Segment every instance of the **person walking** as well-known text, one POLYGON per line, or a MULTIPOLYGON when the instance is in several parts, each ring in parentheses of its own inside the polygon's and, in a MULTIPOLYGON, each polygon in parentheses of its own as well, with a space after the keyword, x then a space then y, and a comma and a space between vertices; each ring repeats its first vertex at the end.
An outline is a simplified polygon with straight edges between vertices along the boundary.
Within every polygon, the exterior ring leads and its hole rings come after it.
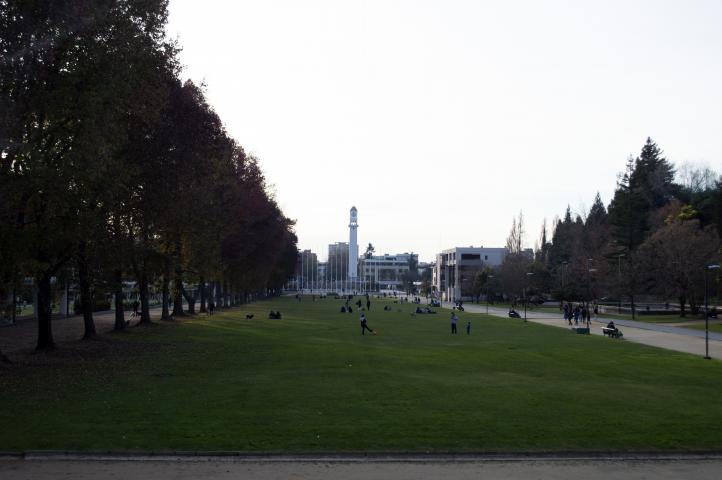
POLYGON ((360 323, 362 331, 362 335, 365 335, 365 331, 368 330, 371 334, 376 335, 376 332, 369 328, 367 324, 367 320, 365 314, 361 312, 360 319, 360 323))
POLYGON ((451 316, 451 333, 453 334, 457 334, 457 325, 458 317, 455 312, 452 311, 451 316))

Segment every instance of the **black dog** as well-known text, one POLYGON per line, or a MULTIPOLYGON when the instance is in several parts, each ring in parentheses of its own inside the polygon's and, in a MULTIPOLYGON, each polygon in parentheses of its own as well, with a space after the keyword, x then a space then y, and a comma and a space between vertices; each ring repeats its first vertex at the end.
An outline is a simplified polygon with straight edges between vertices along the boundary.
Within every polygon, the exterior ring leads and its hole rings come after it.
POLYGON ((252 314, 247 314, 246 317, 246 319, 251 319, 255 316, 252 314))

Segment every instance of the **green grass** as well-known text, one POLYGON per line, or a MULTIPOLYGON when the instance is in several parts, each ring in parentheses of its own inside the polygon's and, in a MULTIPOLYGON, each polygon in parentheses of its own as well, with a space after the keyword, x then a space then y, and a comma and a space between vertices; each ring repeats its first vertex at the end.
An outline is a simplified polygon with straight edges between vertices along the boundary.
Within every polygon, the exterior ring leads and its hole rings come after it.
POLYGON ((112 336, 113 355, 66 358, 70 345, 47 357, 40 355, 32 365, 0 368, 0 450, 41 449, 155 449, 278 451, 457 451, 563 449, 722 449, 722 362, 602 337, 575 335, 563 329, 461 312, 458 337, 449 334, 448 310, 435 315, 409 315, 415 305, 392 304, 394 312, 381 311, 383 301, 374 299, 368 322, 380 335, 361 337, 357 314, 337 314, 340 301, 283 298, 176 324, 162 324, 112 336), (284 320, 266 320, 269 309, 281 309, 284 320), (467 320, 472 320, 472 336, 463 330, 467 320), (60 363, 44 367, 49 358, 60 363), (246 321, 246 312, 256 316, 246 321))

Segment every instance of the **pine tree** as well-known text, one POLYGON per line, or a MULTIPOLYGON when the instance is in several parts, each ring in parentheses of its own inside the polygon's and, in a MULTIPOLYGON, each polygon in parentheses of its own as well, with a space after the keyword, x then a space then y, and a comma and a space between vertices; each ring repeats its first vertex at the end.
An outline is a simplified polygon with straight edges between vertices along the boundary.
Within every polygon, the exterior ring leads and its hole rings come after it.
POLYGON ((648 137, 640 155, 636 158, 634 168, 629 177, 629 184, 631 189, 637 191, 645 201, 647 211, 663 206, 672 197, 675 188, 673 183, 675 171, 673 166, 662 156, 663 151, 648 137))
POLYGON ((594 202, 590 210, 586 220, 586 226, 597 225, 602 224, 606 221, 607 217, 607 212, 602 202, 599 192, 597 192, 594 202))

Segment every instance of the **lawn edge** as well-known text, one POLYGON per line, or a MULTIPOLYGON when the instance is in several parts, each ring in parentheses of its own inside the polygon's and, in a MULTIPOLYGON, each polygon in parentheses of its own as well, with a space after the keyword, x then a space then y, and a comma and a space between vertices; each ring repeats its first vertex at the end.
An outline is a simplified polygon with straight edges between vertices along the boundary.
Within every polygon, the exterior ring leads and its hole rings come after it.
POLYGON ((221 462, 304 463, 456 463, 534 461, 677 461, 704 460, 722 460, 722 450, 569 450, 479 451, 465 452, 443 451, 324 451, 319 452, 303 451, 293 452, 273 451, 261 452, 239 451, 148 451, 126 450, 99 451, 47 450, 28 450, 26 451, 0 451, 0 461, 16 460, 35 461, 174 461, 200 462, 211 461, 221 462))

